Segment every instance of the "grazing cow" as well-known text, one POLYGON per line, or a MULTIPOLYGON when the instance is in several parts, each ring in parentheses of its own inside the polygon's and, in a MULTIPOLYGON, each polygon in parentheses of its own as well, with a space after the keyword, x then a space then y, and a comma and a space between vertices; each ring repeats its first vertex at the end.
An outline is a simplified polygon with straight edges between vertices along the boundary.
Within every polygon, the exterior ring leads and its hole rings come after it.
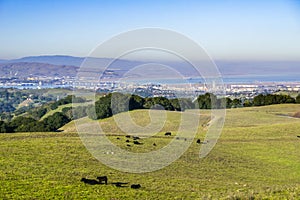
POLYGON ((126 143, 129 143, 131 141, 127 140, 126 139, 126 143))
POLYGON ((300 138, 300 136, 297 136, 297 138, 300 138))
POLYGON ((129 147, 131 147, 131 145, 129 144, 126 145, 129 147))
POLYGON ((99 180, 99 184, 101 184, 104 180, 104 182, 107 186, 108 177, 107 179, 107 176, 100 176, 96 178, 99 180))
POLYGON ((99 184, 100 183, 96 180, 83 178, 80 180, 86 184, 93 185, 99 184))
POLYGON ((133 136, 133 140, 136 140, 141 139, 137 136, 133 136))
POLYGON ((138 141, 134 141, 133 143, 138 145, 143 144, 138 141))
POLYGON ((201 142, 201 140, 199 139, 196 141, 199 145, 201 142))
POLYGON ((153 143, 153 146, 157 146, 156 143, 153 143))
POLYGON ((130 138, 130 135, 127 135, 124 137, 129 138, 130 138))
POLYGON ((117 140, 120 140, 119 136, 118 138, 117 136, 117 140))
POLYGON ((128 187, 124 185, 126 185, 129 183, 121 182, 113 182, 115 183, 110 183, 116 186, 117 187, 128 187))
POLYGON ((167 132, 166 131, 165 136, 171 136, 171 132, 167 132))
POLYGON ((141 188, 141 185, 139 184, 132 184, 131 187, 133 189, 137 189, 141 188))

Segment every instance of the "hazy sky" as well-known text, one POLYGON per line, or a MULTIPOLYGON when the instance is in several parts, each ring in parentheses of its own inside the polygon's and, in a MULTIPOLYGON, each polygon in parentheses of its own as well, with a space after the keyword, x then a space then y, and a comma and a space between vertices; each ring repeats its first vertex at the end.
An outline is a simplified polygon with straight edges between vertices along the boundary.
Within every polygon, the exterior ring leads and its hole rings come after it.
POLYGON ((300 60, 300 2, 285 0, 246 1, 248 0, 232 1, 223 0, 215 1, 201 1, 197 0, 189 1, 167 1, 82 1, 38 0, 34 1, 28 0, 0 0, 0 58, 6 59, 22 57, 32 55, 58 54, 63 55, 86 56, 100 43, 121 32, 144 27, 156 27, 170 29, 184 34, 203 46, 214 59, 239 60, 249 59, 262 60, 300 60))

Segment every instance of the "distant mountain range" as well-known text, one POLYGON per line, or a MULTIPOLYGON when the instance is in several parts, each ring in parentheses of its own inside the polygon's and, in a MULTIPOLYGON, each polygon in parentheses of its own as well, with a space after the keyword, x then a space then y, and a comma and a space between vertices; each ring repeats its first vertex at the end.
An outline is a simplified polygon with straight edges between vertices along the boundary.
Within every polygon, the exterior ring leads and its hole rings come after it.
MULTIPOLYGON (((7 77, 15 76, 20 77, 28 77, 29 75, 38 76, 75 76, 79 69, 80 65, 84 62, 85 58, 81 57, 58 55, 51 56, 45 55, 47 56, 33 56, 10 60, 0 60, 0 77, 7 77)), ((267 76, 278 75, 286 75, 290 74, 295 75, 299 74, 300 78, 300 61, 216 61, 219 70, 223 76, 240 76, 263 75, 267 76)), ((119 71, 120 76, 136 66, 147 63, 148 62, 143 61, 115 60, 111 65, 111 70, 119 71)), ((192 77, 195 72, 192 68, 186 66, 187 64, 182 62, 166 61, 162 61, 161 64, 173 66, 178 72, 192 77)), ((92 58, 87 60, 91 66, 96 67, 106 66, 108 64, 113 60, 109 58, 92 58)))
POLYGON ((0 63, 0 77, 8 77, 6 78, 14 77, 23 78, 31 76, 46 76, 53 77, 72 76, 76 76, 79 67, 74 66, 60 65, 55 65, 46 63, 26 62, 14 62, 10 63, 0 63))
POLYGON ((55 55, 53 56, 47 55, 45 56, 33 56, 25 57, 17 59, 7 60, 0 60, 0 63, 45 63, 55 65, 63 65, 80 66, 84 59, 83 57, 78 57, 59 55, 55 55))

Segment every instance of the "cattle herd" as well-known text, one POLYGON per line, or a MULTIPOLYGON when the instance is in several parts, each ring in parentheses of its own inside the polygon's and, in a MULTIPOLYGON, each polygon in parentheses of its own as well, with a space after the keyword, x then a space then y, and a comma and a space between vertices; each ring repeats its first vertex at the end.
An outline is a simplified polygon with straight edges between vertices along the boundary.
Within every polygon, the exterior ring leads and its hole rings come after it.
MULTIPOLYGON (((85 184, 94 185, 98 185, 103 184, 107 185, 108 184, 108 180, 107 176, 100 176, 95 179, 91 179, 83 178, 82 177, 81 182, 84 182, 85 184)), ((109 184, 115 185, 117 187, 127 187, 129 186, 125 186, 129 183, 125 182, 112 182, 109 184)), ((139 184, 132 184, 130 187, 133 189, 137 189, 141 188, 141 185, 139 184)))
MULTIPOLYGON (((91 179, 83 178, 82 177, 81 182, 83 182, 86 184, 92 185, 103 184, 107 185, 108 184, 108 180, 107 176, 99 176, 95 179, 91 179)), ((112 184, 116 186, 117 187, 128 187, 127 184, 129 183, 125 182, 113 182, 109 183, 112 184)), ((138 141, 140 138, 137 136, 132 136, 133 142, 133 144, 139 145, 144 144, 138 141)), ((137 189, 141 188, 141 186, 140 184, 133 184, 129 187, 133 189, 137 189)), ((131 136, 129 135, 124 136, 127 138, 126 141, 128 147, 132 146, 128 143, 132 142, 130 140, 131 136)), ((171 132, 167 132, 163 135, 167 136, 171 136, 172 134, 171 132)), ((201 139, 197 139, 196 143, 199 144, 201 144, 201 139)), ((153 143, 153 146, 156 146, 156 143, 153 143)), ((117 137, 118 140, 121 140, 119 139, 121 138, 117 137)), ((300 138, 300 136, 296 136, 299 138, 300 138)), ((183 139, 186 141, 186 138, 183 139)), ((205 144, 205 142, 202 143, 203 144, 205 144)), ((175 138, 178 139, 180 138, 175 138)))

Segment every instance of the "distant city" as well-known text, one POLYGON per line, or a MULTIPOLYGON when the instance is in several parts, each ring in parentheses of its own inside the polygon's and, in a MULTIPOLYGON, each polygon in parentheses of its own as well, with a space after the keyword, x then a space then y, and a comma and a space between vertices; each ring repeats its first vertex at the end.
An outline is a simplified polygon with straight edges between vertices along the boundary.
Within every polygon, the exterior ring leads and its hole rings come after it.
MULTIPOLYGON (((135 67, 143 64, 143 62, 126 60, 114 60, 113 65, 108 69, 103 70, 103 74, 100 80, 90 80, 89 76, 82 79, 77 78, 81 65, 84 61, 83 57, 78 57, 55 55, 57 56, 34 56, 11 60, 0 60, 0 88, 35 89, 54 88, 83 89, 90 90, 101 93, 105 93, 119 91, 137 94, 144 97, 150 97, 161 96, 169 98, 182 97, 194 97, 207 92, 211 92, 206 84, 205 80, 194 76, 195 72, 181 62, 166 62, 163 64, 173 66, 179 73, 184 73, 184 77, 189 77, 183 80, 171 79, 166 79, 153 81, 149 80, 140 81, 126 82, 122 81, 122 77, 129 71, 135 67)), ((300 62, 284 62, 266 61, 262 62, 256 61, 235 62, 221 61, 217 61, 216 63, 223 77, 224 86, 222 86, 222 90, 226 92, 226 96, 232 98, 241 98, 250 99, 259 94, 268 94, 278 92, 300 92, 300 74, 299 70, 300 62)), ((107 58, 93 58, 92 60, 95 66, 106 66, 113 61, 107 58)), ((135 74, 138 80, 142 79, 144 75, 135 74)))
MULTIPOLYGON (((58 76, 54 77, 40 76, 30 76, 26 78, 10 77, 0 77, 0 88, 34 89, 55 88, 83 89, 92 90, 96 92, 105 93, 119 91, 137 94, 146 97, 152 97, 161 96, 169 98, 182 97, 191 97, 209 92, 209 90, 205 82, 194 82, 190 84, 177 83, 173 80, 172 84, 154 83, 150 82, 142 84, 140 83, 129 83, 116 80, 95 81, 93 82, 88 80, 79 82, 75 77, 64 76, 60 77, 58 76)), ((226 96, 234 98, 243 97, 247 99, 251 99, 259 94, 268 94, 281 91, 292 92, 300 92, 300 81, 290 82, 283 82, 265 82, 243 83, 224 83, 226 96)))

